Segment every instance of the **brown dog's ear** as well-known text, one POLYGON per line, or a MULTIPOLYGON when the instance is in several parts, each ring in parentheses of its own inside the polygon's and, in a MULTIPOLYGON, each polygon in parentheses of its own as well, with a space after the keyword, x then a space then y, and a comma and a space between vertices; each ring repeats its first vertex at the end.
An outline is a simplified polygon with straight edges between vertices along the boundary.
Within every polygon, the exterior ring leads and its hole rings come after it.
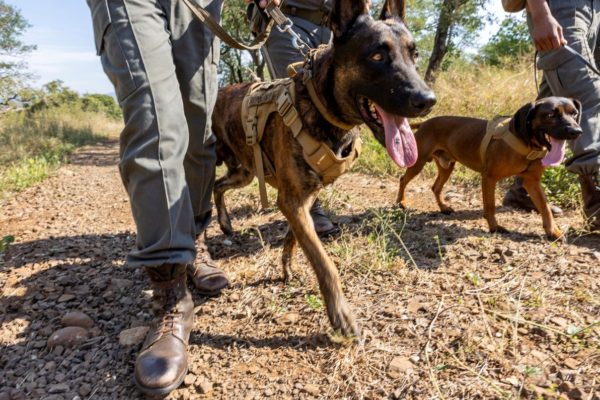
POLYGON ((513 116, 510 122, 510 128, 511 132, 518 136, 522 138, 528 146, 531 144, 532 132, 531 121, 535 113, 533 112, 535 108, 534 103, 528 103, 520 108, 513 116))
POLYGON ((329 16, 329 26, 333 33, 335 38, 339 38, 344 34, 360 15, 368 14, 368 0, 334 0, 331 12, 329 16))
POLYGON ((573 98, 571 99, 575 106, 578 112, 577 121, 578 125, 579 124, 581 123, 582 113, 582 105, 580 101, 576 99, 573 98))
POLYGON ((399 19, 404 20, 405 16, 405 0, 386 0, 383 6, 380 18, 382 20, 388 19, 396 17, 401 18, 399 19))

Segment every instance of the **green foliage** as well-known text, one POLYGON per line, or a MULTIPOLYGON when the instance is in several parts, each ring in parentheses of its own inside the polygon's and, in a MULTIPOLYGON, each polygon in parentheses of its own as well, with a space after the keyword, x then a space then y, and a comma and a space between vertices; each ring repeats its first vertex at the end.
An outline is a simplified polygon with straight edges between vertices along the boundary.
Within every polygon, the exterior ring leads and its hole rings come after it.
POLYGON ((18 9, 2 0, 0 0, 0 54, 1 58, 0 63, 0 98, 3 102, 14 95, 23 82, 27 75, 24 71, 26 67, 24 62, 17 58, 32 51, 36 46, 26 45, 21 41, 21 37, 29 25, 18 9))
POLYGON ((10 235, 7 235, 0 239, 0 254, 4 253, 7 248, 9 244, 13 243, 15 239, 14 236, 10 235))
MULTIPOLYGON (((220 53, 220 59, 218 71, 219 75, 220 85, 224 85, 253 80, 255 76, 260 79, 264 79, 264 70, 265 62, 258 50, 248 52, 234 49, 222 43, 220 53)), ((246 14, 246 10, 247 6, 244 0, 232 0, 225 2, 221 16, 221 24, 228 33, 237 40, 247 43, 252 41, 253 37, 246 14)))
POLYGON ((547 197, 550 202, 564 208, 577 208, 580 204, 580 189, 576 174, 567 171, 565 167, 561 165, 562 166, 552 167, 546 169, 542 178, 542 182, 547 197))
POLYGON ((533 54, 533 47, 526 22, 522 19, 516 18, 512 16, 508 16, 502 22, 498 31, 480 51, 482 59, 490 65, 499 66, 505 65, 509 66, 513 64, 515 57, 519 58, 529 54, 533 54))
POLYGON ((67 87, 61 80, 55 80, 44 85, 41 90, 26 88, 19 92, 19 97, 24 101, 30 104, 28 107, 29 112, 35 113, 45 109, 52 108, 67 107, 73 110, 80 110, 86 112, 102 114, 116 121, 122 119, 122 112, 117 102, 112 96, 100 94, 86 94, 81 96, 76 92, 67 87))

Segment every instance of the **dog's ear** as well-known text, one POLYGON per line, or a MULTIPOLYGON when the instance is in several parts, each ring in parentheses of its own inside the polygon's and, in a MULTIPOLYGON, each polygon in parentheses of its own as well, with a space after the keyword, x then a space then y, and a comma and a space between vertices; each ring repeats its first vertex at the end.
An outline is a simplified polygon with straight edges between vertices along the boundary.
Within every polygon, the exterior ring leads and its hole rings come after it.
POLYGON ((532 132, 531 121, 535 114, 534 111, 535 107, 534 103, 528 103, 520 108, 513 116, 510 122, 510 128, 511 132, 518 136, 522 138, 528 146, 531 145, 532 132))
POLYGON ((582 113, 582 105, 580 101, 576 99, 573 98, 571 99, 575 106, 578 112, 577 119, 577 123, 579 124, 581 123, 582 113))
POLYGON ((333 33, 335 38, 339 38, 344 34, 360 15, 368 14, 368 5, 371 2, 367 0, 334 0, 333 3, 331 12, 329 16, 329 26, 333 33))
POLYGON ((382 11, 380 15, 380 19, 384 20, 396 17, 401 18, 399 19, 404 20, 405 16, 405 0, 386 0, 383 6, 382 11))

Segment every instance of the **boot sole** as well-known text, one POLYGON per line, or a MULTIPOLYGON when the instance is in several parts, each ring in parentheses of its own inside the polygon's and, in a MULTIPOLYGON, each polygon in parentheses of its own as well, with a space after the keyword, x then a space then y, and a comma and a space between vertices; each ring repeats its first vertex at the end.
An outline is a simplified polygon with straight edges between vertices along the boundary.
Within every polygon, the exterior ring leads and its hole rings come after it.
POLYGON ((152 398, 164 398, 169 395, 169 394, 180 386, 183 382, 188 372, 188 368, 186 368, 180 379, 179 378, 176 382, 169 386, 164 388, 148 388, 144 386, 139 383, 134 374, 134 382, 136 386, 143 394, 152 398))

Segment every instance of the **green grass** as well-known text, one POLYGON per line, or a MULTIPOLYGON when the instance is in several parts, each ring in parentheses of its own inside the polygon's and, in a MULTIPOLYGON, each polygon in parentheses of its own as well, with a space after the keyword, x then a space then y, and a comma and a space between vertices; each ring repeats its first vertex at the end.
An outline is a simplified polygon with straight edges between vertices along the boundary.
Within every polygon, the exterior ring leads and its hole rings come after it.
POLYGON ((67 156, 79 147, 105 140, 116 133, 119 128, 119 124, 101 114, 69 109, 64 107, 46 109, 33 114, 25 112, 11 112, 0 117, 0 198, 4 198, 7 194, 20 191, 44 179, 55 168, 67 160, 67 156))

